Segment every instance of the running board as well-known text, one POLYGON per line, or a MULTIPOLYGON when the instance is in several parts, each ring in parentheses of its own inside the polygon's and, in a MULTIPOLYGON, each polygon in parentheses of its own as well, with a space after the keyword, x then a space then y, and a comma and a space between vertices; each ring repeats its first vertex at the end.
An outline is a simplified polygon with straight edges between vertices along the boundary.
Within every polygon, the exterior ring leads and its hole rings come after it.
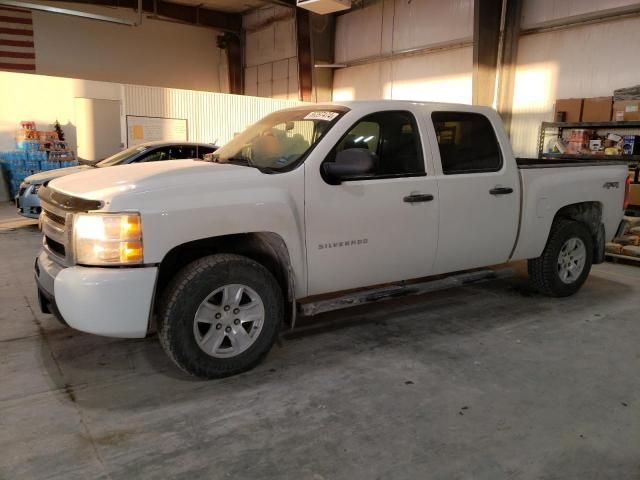
POLYGON ((515 272, 511 269, 494 270, 486 269, 452 275, 445 278, 410 284, 406 284, 361 291, 329 299, 306 303, 298 303, 300 311, 304 316, 311 316, 336 310, 405 296, 422 294, 496 279, 511 278, 515 272))

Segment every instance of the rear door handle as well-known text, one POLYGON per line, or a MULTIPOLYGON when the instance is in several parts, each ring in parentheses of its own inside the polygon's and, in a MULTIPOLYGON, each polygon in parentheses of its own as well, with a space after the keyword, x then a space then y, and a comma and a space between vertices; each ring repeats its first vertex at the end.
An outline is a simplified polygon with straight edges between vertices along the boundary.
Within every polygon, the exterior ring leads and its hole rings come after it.
POLYGON ((434 200, 434 196, 430 194, 413 194, 404 197, 403 201, 407 203, 415 203, 428 202, 434 200))
POLYGON ((513 188, 507 187, 495 187, 489 191, 490 194, 496 196, 500 195, 504 195, 513 193, 513 188))

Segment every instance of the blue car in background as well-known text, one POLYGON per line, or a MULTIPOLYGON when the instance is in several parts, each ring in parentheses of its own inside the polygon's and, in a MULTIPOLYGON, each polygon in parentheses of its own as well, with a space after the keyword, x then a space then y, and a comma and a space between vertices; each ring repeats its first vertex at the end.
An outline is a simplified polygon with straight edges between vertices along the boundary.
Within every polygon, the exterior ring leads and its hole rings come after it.
POLYGON ((94 168, 100 168, 133 163, 168 160, 204 158, 208 154, 212 153, 218 148, 211 144, 183 142, 176 143, 164 142, 149 142, 126 149, 96 163, 88 165, 82 165, 45 171, 26 177, 20 186, 15 199, 18 212, 25 217, 38 218, 41 211, 40 202, 37 194, 40 187, 53 179, 94 168))

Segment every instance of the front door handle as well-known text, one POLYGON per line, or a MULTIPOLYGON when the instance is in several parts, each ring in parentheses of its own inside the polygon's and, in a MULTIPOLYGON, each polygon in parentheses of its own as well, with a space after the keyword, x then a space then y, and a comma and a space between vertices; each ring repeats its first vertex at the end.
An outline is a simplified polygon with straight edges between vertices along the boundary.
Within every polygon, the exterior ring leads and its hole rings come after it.
POLYGON ((428 202, 434 200, 434 196, 430 194, 413 194, 404 197, 403 201, 407 203, 415 203, 428 202))
POLYGON ((496 196, 500 195, 504 195, 513 193, 513 188, 507 187, 495 187, 489 191, 490 194, 496 196))

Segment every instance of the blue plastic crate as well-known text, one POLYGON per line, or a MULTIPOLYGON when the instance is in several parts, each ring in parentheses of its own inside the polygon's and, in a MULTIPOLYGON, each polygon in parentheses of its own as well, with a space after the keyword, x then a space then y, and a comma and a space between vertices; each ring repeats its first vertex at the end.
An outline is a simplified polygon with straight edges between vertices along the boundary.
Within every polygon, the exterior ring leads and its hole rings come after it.
POLYGON ((16 142, 16 149, 20 151, 38 151, 40 148, 40 144, 39 140, 24 140, 16 142))

